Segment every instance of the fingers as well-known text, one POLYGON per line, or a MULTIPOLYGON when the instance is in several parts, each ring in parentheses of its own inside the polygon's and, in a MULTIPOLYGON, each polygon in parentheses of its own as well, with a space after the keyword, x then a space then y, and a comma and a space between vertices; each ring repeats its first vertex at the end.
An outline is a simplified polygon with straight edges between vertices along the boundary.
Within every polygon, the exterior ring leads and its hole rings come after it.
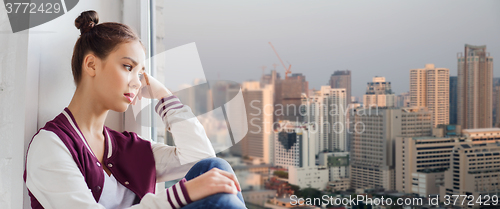
POLYGON ((141 97, 147 98, 151 98, 150 91, 151 86, 150 85, 146 85, 142 87, 140 93, 141 91, 141 97))
POLYGON ((197 177, 186 182, 185 185, 189 195, 192 200, 195 201, 214 194, 221 193, 237 194, 241 189, 235 175, 229 172, 225 171, 215 168, 214 168, 209 171, 204 173, 197 177))
POLYGON ((133 100, 132 103, 132 105, 134 105, 138 102, 137 101, 142 99, 142 93, 141 92, 143 91, 139 90, 137 93, 137 94, 133 100))
POLYGON ((238 191, 241 191, 241 188, 237 179, 235 175, 229 172, 215 168, 213 169, 217 169, 219 173, 232 180, 236 187, 238 191))
POLYGON ((219 175, 219 177, 214 179, 216 180, 214 181, 217 193, 227 193, 236 194, 238 191, 233 181, 225 176, 219 175))

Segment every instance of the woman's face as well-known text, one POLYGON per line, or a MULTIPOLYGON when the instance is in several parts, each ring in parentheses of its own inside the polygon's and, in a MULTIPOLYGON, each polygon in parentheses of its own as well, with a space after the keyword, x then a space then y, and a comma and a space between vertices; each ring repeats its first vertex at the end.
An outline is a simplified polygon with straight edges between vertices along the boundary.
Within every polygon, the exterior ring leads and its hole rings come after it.
POLYGON ((104 108, 113 110, 119 112, 124 112, 136 96, 141 86, 141 78, 143 77, 145 62, 145 52, 140 42, 138 41, 119 44, 108 56, 105 60, 99 60, 100 64, 100 68, 96 71, 94 91, 97 95, 97 99, 101 101, 104 108))

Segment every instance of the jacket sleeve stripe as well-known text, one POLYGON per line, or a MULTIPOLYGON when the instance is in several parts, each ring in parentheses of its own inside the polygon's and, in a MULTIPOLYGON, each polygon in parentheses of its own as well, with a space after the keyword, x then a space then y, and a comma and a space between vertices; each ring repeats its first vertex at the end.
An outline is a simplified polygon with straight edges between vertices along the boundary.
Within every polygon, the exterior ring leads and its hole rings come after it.
POLYGON ((183 193, 180 185, 178 185, 177 187, 176 185, 176 190, 174 191, 178 194, 179 194, 180 199, 179 202, 184 206, 188 204, 186 200, 186 198, 183 193))
POLYGON ((185 206, 184 205, 184 203, 183 205, 179 196, 179 192, 178 194, 177 189, 176 187, 179 185, 175 184, 177 185, 173 185, 172 188, 171 188, 174 194, 176 201, 180 206, 181 207, 185 206))
POLYGON ((177 209, 181 207, 177 202, 174 196, 175 196, 175 195, 172 190, 172 186, 171 188, 167 189, 168 195, 169 196, 168 201, 172 204, 170 205, 174 205, 173 209, 174 208, 177 209))
POLYGON ((155 108, 156 111, 159 112, 160 112, 160 108, 161 109, 166 105, 172 102, 176 101, 180 101, 176 96, 172 95, 172 96, 162 98, 158 103, 155 108))
POLYGON ((172 95, 173 96, 166 97, 161 99, 157 105, 156 104, 155 110, 160 116, 164 121, 167 114, 171 109, 178 109, 183 107, 184 106, 176 96, 172 95))
POLYGON ((185 199, 187 203, 188 204, 189 204, 193 201, 190 198, 186 188, 184 184, 186 181, 185 177, 184 179, 181 180, 180 183, 181 181, 180 187, 182 191, 183 196, 185 199))
POLYGON ((170 194, 169 193, 167 188, 166 192, 167 196, 167 200, 169 203, 171 207, 171 208, 175 209, 176 208, 173 204, 171 200, 170 194))

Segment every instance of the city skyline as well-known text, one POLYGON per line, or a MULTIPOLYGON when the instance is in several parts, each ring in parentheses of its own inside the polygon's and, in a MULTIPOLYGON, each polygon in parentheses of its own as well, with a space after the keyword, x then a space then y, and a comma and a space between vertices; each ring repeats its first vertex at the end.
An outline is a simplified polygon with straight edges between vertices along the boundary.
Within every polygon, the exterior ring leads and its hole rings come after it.
MULTIPOLYGON (((277 71, 284 78, 284 70, 268 42, 272 42, 287 67, 290 62, 292 73, 303 73, 310 83, 310 88, 320 89, 321 85, 327 85, 329 76, 337 70, 352 70, 352 96, 363 96, 366 84, 375 76, 382 76, 391 81, 397 95, 409 91, 408 79, 410 69, 418 68, 428 63, 450 69, 450 76, 457 76, 456 54, 463 51, 464 44, 479 45, 486 45, 493 59, 500 54, 500 28, 491 26, 500 25, 500 15, 495 12, 500 10, 500 1, 485 1, 480 4, 474 4, 467 1, 411 2, 400 2, 390 1, 385 4, 378 2, 346 3, 319 1, 320 2, 278 1, 274 2, 249 2, 243 3, 227 2, 223 4, 200 2, 193 4, 185 2, 165 2, 166 14, 165 48, 171 48, 191 42, 196 42, 207 78, 232 80, 240 83, 247 80, 259 80, 262 73, 261 65, 267 66, 266 73, 270 72, 275 62, 277 71)), ((494 77, 500 77, 498 67, 494 66, 494 77)))

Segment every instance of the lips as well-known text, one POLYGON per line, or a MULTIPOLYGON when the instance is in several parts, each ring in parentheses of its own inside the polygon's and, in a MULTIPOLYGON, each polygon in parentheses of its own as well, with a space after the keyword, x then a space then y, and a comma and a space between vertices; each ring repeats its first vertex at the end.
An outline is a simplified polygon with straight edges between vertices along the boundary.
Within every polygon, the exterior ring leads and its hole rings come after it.
POLYGON ((124 96, 130 101, 128 102, 132 102, 135 95, 136 94, 130 93, 125 93, 124 96))

